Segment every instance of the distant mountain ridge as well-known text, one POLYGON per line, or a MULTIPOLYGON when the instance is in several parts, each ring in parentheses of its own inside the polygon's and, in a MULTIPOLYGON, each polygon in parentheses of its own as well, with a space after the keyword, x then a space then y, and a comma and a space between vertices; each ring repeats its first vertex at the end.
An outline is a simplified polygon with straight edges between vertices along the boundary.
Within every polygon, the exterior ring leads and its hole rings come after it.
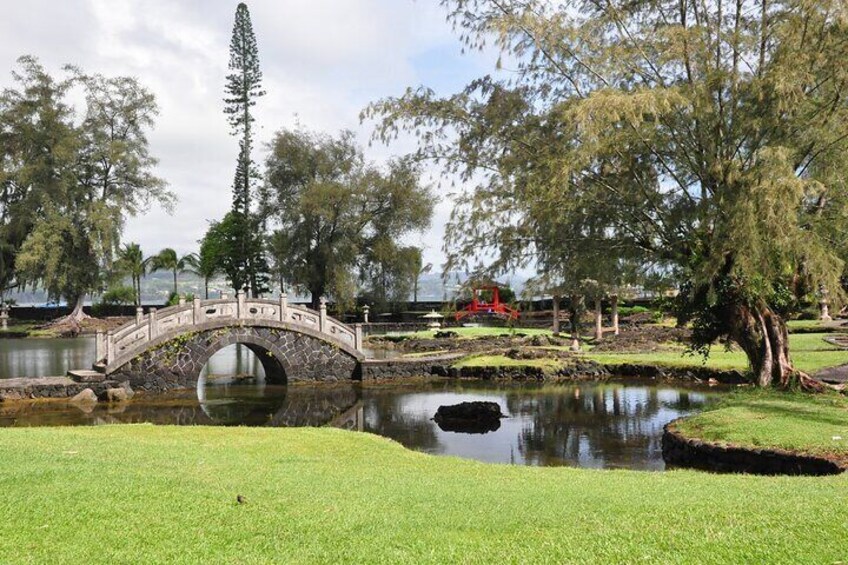
MULTIPOLYGON (((456 297, 461 287, 468 279, 468 273, 452 272, 443 279, 441 274, 430 273, 422 275, 419 279, 418 298, 419 302, 432 302, 451 301, 456 297)), ((146 275, 142 280, 142 304, 161 304, 166 302, 173 288, 173 274, 162 271, 146 275)), ((7 298, 14 300, 19 306, 42 306, 55 305, 43 289, 33 289, 22 292, 14 292, 7 294, 7 298)), ((202 278, 190 273, 185 273, 178 276, 178 289, 181 294, 192 294, 199 297, 204 297, 204 283, 202 278)), ((233 291, 224 278, 214 278, 209 285, 209 298, 218 298, 222 292, 231 294, 233 291)), ((504 277, 499 281, 510 286, 519 296, 525 286, 526 278, 516 276, 504 277)), ((309 295, 294 295, 290 297, 296 302, 308 302, 309 295)), ((98 302, 99 296, 87 298, 86 304, 98 302)), ((279 291, 279 286, 272 288, 272 294, 277 295, 279 291)), ((411 292, 407 300, 412 301, 413 297, 411 292)), ((130 285, 129 278, 124 283, 130 285)))

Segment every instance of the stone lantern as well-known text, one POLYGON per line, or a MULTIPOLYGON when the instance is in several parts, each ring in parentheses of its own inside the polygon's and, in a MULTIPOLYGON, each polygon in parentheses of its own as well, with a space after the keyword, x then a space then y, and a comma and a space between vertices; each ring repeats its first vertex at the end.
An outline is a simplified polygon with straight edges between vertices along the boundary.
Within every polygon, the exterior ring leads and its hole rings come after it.
POLYGON ((422 318, 428 320, 427 327, 431 329, 437 329, 441 328, 441 323, 440 321, 444 316, 438 313, 431 309, 431 312, 422 316, 422 318))
POLYGON ((369 323, 370 306, 366 304, 366 305, 363 306, 363 313, 364 323, 367 324, 369 323))
POLYGON ((832 319, 829 313, 829 306, 828 293, 827 289, 821 288, 821 298, 819 303, 820 307, 820 321, 831 321, 832 319))
POLYGON ((5 303, 0 304, 0 326, 4 331, 8 330, 9 310, 9 306, 5 303))

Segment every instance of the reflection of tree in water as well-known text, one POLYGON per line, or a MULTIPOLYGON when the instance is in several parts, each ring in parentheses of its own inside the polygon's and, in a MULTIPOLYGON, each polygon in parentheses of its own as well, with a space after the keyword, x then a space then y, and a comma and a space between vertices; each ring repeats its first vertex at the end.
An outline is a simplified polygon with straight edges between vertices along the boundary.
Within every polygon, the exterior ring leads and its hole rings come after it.
POLYGON ((391 438, 405 446, 419 450, 432 451, 439 446, 436 431, 436 424, 427 416, 409 411, 405 405, 409 395, 405 394, 398 394, 397 391, 372 391, 364 401, 365 431, 391 438))
POLYGON ((507 395, 507 404, 511 414, 529 419, 529 423, 522 428, 518 440, 519 451, 528 463, 540 465, 558 465, 580 461, 587 466, 610 467, 627 466, 631 468, 650 466, 651 461, 661 462, 661 435, 657 429, 665 424, 657 419, 661 412, 670 411, 672 418, 701 404, 692 400, 689 393, 645 387, 631 388, 615 385, 575 385, 566 387, 556 393, 507 395))

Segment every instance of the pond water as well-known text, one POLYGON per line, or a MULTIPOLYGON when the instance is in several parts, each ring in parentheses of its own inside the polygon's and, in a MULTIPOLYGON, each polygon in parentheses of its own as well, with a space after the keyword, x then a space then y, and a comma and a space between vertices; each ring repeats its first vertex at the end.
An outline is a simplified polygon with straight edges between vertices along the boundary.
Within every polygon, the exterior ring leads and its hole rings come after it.
MULTIPOLYGON (((602 383, 501 383, 447 380, 409 384, 363 386, 359 384, 271 386, 264 383, 261 364, 247 348, 231 346, 214 355, 203 372, 197 389, 153 397, 141 397, 125 405, 80 407, 63 403, 0 403, 0 426, 89 425, 144 422, 175 425, 332 426, 374 433, 396 440, 408 448, 432 454, 457 456, 489 462, 529 465, 662 470, 661 438, 663 426, 673 419, 699 411, 721 393, 713 389, 677 386, 636 380, 602 383), (474 400, 497 402, 508 417, 484 434, 444 430, 432 419, 439 406, 474 400)), ((91 340, 0 340, 0 366, 5 377, 62 374, 67 368, 83 366, 93 357, 91 340)))
MULTIPOLYGON (((0 426, 69 425, 92 425, 114 423, 150 423, 184 425, 333 426, 379 434, 395 440, 409 448, 439 455, 454 455, 488 462, 551 466, 567 465, 583 467, 658 470, 665 468, 661 453, 662 426, 671 420, 700 410, 718 394, 713 390, 640 382, 536 384, 442 381, 401 385, 362 386, 356 383, 314 386, 265 386, 260 363, 248 349, 232 345, 212 358, 201 376, 198 389, 154 397, 144 397, 126 405, 82 407, 61 403, 0 403, 0 426), (474 400, 497 402, 508 416, 487 433, 467 433, 442 429, 432 418, 439 406, 474 400), (253 374, 257 379, 240 379, 253 374)), ((22 368, 56 367, 77 361, 73 353, 28 348, 6 357, 22 368)))
POLYGON ((64 376, 68 370, 90 368, 95 356, 95 345, 93 336, 83 338, 37 339, 0 339, 0 378, 11 378, 57 376, 64 376))

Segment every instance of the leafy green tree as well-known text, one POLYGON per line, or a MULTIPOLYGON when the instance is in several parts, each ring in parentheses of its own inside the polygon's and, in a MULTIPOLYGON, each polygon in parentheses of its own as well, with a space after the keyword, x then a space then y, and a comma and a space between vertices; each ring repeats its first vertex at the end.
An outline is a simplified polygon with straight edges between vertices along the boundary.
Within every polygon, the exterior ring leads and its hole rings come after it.
POLYGON ((4 128, 3 190, 4 232, 21 244, 14 262, 17 282, 39 284, 54 298, 63 297, 74 307, 68 321, 77 322, 84 317, 82 306, 84 296, 99 289, 112 266, 126 218, 145 210, 152 201, 169 206, 173 198, 165 182, 152 173, 157 161, 149 153, 147 135, 158 110, 153 95, 132 78, 87 75, 72 67, 67 67, 67 78, 55 82, 33 57, 19 58, 20 71, 12 74, 20 88, 4 90, 0 104, 4 128), (84 96, 84 110, 76 121, 72 107, 65 102, 70 88, 79 87, 84 96))
POLYGON ((73 83, 70 79, 54 80, 33 57, 23 57, 18 60, 19 69, 11 74, 18 87, 5 89, 0 95, 0 293, 26 282, 17 277, 16 261, 20 249, 43 212, 46 198, 62 193, 78 145, 72 122, 73 110, 64 100, 73 83))
MULTIPOLYGON (((491 236, 499 261, 508 261, 499 250, 503 241, 525 237, 530 256, 535 230, 521 231, 523 220, 554 217, 567 226, 582 214, 601 219, 612 252, 639 257, 657 271, 673 274, 683 291, 682 313, 694 322, 696 344, 705 351, 722 336, 742 346, 759 385, 802 383, 821 386, 795 370, 790 357, 784 316, 793 282, 801 272, 809 287, 833 289, 832 299, 843 300, 838 282, 844 265, 828 234, 846 231, 844 208, 848 111, 843 60, 848 54, 842 1, 783 0, 724 3, 673 2, 498 0, 444 0, 449 16, 471 47, 492 39, 517 69, 508 84, 482 78, 457 95, 442 100, 425 88, 371 106, 370 115, 383 115, 382 134, 388 137, 402 128, 421 130, 421 156, 441 158, 472 183, 454 219, 454 248, 474 238, 491 236), (529 103, 520 129, 515 129, 508 103, 529 103), (552 210, 547 216, 527 214, 521 199, 552 210)), ((592 245, 592 234, 575 232, 574 249, 592 245)))
POLYGON ((266 185, 263 189, 262 217, 276 228, 273 238, 279 264, 286 265, 285 278, 310 293, 313 307, 317 307, 322 296, 331 295, 337 303, 350 303, 355 295, 355 269, 368 260, 368 251, 376 248, 377 242, 389 242, 394 245, 409 233, 427 228, 431 219, 433 202, 429 189, 421 184, 419 169, 409 160, 391 161, 385 170, 367 163, 351 132, 343 132, 335 138, 302 130, 282 130, 273 139, 267 163, 266 185))
POLYGON ((101 304, 108 305, 117 305, 122 306, 135 303, 138 304, 138 294, 134 288, 121 285, 121 286, 110 287, 101 297, 101 304))
POLYGON ((141 280, 147 273, 147 263, 144 258, 142 250, 138 243, 129 243, 122 246, 118 252, 116 266, 120 272, 130 276, 132 281, 132 288, 135 294, 135 302, 136 306, 141 306, 141 280))
POLYGON ((148 263, 150 272, 163 271, 170 271, 173 276, 173 294, 178 294, 178 273, 194 272, 197 263, 197 259, 195 254, 188 254, 180 257, 174 249, 170 248, 166 248, 161 250, 158 254, 149 258, 148 263))
POLYGON ((204 295, 205 299, 209 299, 209 283, 212 278, 221 272, 220 262, 221 252, 214 238, 204 237, 200 242, 200 249, 192 268, 204 281, 204 295))
POLYGON ((370 242, 366 245, 361 277, 366 284, 366 299, 375 311, 384 310, 395 307, 399 304, 407 301, 415 285, 420 268, 421 258, 421 249, 413 246, 399 247, 396 242, 387 238, 380 238, 370 242))
POLYGON ((201 244, 201 268, 206 272, 221 272, 225 274, 234 290, 252 290, 255 296, 268 292, 268 275, 269 269, 266 262, 260 222, 255 216, 247 216, 238 212, 230 212, 219 222, 212 222, 201 244), (248 270, 249 265, 258 266, 255 271, 248 270))

